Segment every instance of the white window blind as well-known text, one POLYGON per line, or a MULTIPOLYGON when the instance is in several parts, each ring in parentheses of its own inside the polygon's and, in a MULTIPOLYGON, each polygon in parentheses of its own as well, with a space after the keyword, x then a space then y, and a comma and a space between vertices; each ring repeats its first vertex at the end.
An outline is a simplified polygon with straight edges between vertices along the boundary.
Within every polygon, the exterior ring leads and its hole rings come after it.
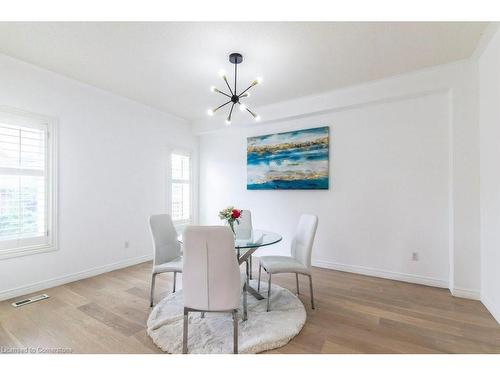
POLYGON ((172 183, 171 188, 171 204, 172 220, 178 224, 189 223, 191 219, 191 159, 189 155, 175 152, 171 154, 171 179, 172 183))
POLYGON ((0 257, 6 253, 18 253, 27 250, 51 245, 51 220, 53 213, 50 209, 52 203, 50 174, 49 135, 48 126, 43 124, 38 120, 23 119, 19 121, 5 119, 0 112, 0 257))

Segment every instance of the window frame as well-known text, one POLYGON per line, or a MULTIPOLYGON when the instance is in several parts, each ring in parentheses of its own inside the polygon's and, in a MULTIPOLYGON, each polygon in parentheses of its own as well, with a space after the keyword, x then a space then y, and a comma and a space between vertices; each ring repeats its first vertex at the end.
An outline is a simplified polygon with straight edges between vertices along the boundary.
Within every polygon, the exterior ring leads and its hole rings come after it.
POLYGON ((172 175, 172 154, 180 155, 189 157, 189 193, 190 204, 189 215, 189 219, 185 220, 172 220, 175 228, 179 230, 187 225, 194 224, 194 174, 193 153, 189 149, 177 148, 170 148, 168 154, 168 184, 169 182, 168 191, 169 191, 168 198, 168 203, 167 211, 172 217, 173 191, 172 186, 174 182, 185 183, 187 180, 174 179, 172 175))
POLYGON ((47 234, 47 241, 42 244, 37 244, 29 245, 29 241, 36 237, 28 237, 23 240, 24 245, 14 247, 2 250, 0 250, 0 259, 6 259, 53 251, 58 250, 58 220, 57 201, 58 203, 57 190, 58 185, 57 178, 57 127, 58 123, 56 119, 52 117, 29 112, 4 106, 0 106, 0 121, 34 128, 42 128, 46 133, 45 183, 47 203, 46 222, 47 234))

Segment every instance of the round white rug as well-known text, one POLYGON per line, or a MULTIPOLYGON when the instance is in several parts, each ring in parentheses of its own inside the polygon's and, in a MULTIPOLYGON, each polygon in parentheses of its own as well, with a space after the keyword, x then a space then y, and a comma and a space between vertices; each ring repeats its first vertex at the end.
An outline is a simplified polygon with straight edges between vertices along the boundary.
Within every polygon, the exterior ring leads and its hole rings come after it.
MULTIPOLYGON (((248 297, 248 321, 242 321, 242 308, 239 318, 239 353, 256 353, 280 347, 287 343, 300 332, 306 320, 306 312, 302 303, 292 292, 272 283, 271 292, 271 312, 266 311, 266 299, 260 300, 255 299, 249 292, 248 297)), ((201 318, 200 313, 192 312, 189 316, 188 345, 188 352, 212 354, 219 353, 232 353, 233 324, 230 313, 206 313, 205 318, 201 318)), ((183 305, 182 289, 175 293, 170 294, 156 305, 149 316, 147 324, 147 333, 159 348, 169 353, 182 353, 183 305)), ((267 283, 261 283, 261 294, 267 297, 267 283)), ((258 283, 254 280, 250 280, 251 285, 256 289, 258 283)))

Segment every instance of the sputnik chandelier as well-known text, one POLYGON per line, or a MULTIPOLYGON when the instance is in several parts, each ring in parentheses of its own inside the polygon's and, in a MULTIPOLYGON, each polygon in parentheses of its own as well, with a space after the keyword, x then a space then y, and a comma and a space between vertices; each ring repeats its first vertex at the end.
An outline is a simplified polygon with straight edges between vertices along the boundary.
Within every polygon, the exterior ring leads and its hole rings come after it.
POLYGON ((220 71, 219 75, 224 81, 229 90, 229 94, 213 86, 211 88, 212 92, 221 94, 230 99, 228 101, 213 109, 209 109, 207 113, 209 116, 213 116, 217 111, 231 103, 231 107, 228 115, 225 121, 227 125, 231 124, 234 106, 238 103, 240 111, 247 111, 253 118, 256 122, 260 120, 260 116, 248 108, 245 104, 241 102, 241 99, 250 97, 249 90, 253 87, 262 82, 262 78, 258 78, 251 82, 249 86, 238 94, 237 89, 237 67, 243 60, 243 56, 239 53, 231 53, 229 56, 229 60, 234 66, 234 86, 232 89, 224 71, 220 71))

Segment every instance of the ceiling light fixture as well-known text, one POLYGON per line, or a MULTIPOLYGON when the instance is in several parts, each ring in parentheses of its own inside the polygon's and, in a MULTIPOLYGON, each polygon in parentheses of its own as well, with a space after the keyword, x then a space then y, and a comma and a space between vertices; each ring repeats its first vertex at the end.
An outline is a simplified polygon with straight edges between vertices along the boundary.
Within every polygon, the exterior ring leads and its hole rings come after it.
POLYGON ((227 93, 218 89, 214 86, 210 87, 210 91, 221 94, 230 99, 228 101, 213 109, 209 109, 207 112, 209 116, 213 116, 215 112, 231 103, 231 107, 228 116, 225 121, 226 125, 230 125, 231 123, 234 106, 238 104, 241 111, 246 111, 254 118, 255 122, 260 120, 260 116, 248 108, 248 106, 239 101, 243 98, 248 98, 250 94, 249 90, 253 87, 262 82, 262 78, 258 78, 251 82, 249 86, 238 94, 237 91, 237 67, 243 60, 243 56, 239 53, 231 53, 229 56, 229 60, 234 66, 234 86, 232 89, 229 83, 226 74, 223 70, 219 71, 219 75, 224 81, 230 93, 227 93))

